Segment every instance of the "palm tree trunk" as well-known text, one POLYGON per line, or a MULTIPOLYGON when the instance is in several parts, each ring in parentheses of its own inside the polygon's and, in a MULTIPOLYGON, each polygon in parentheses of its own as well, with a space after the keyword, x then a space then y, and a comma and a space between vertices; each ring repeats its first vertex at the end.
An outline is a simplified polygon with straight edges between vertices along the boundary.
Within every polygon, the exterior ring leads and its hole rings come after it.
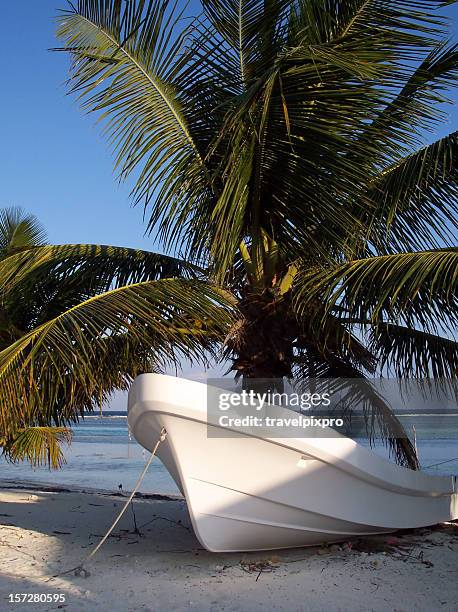
POLYGON ((238 324, 236 333, 231 342, 231 348, 234 356, 232 369, 243 379, 243 389, 283 391, 283 377, 292 377, 293 346, 297 333, 297 325, 295 319, 289 314, 287 305, 284 300, 278 302, 270 291, 265 291, 261 294, 248 294, 239 304, 239 308, 242 313, 242 318, 238 324))

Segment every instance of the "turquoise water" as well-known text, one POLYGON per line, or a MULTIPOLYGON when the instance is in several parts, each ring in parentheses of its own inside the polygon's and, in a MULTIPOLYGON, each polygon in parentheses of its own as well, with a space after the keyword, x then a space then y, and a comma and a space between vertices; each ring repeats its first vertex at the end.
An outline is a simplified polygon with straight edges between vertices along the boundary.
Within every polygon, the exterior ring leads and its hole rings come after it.
MULTIPOLYGON (((108 413, 105 417, 89 416, 82 422, 73 428, 73 440, 71 445, 65 452, 67 462, 61 470, 56 471, 45 468, 34 468, 24 464, 7 464, 0 459, 0 480, 12 480, 17 483, 27 482, 112 491, 118 491, 120 484, 125 492, 132 490, 150 454, 128 436, 127 415, 108 413)), ((140 487, 140 492, 151 493, 179 494, 178 489, 159 459, 155 457, 140 487)))
MULTIPOLYGON (((132 490, 149 454, 133 440, 129 438, 126 415, 121 413, 107 413, 103 416, 90 416, 74 428, 74 435, 72 444, 66 452, 67 463, 60 471, 50 471, 45 468, 34 469, 25 464, 11 465, 0 459, 0 479, 21 483, 42 483, 62 486, 114 491, 118 491, 120 484, 125 491, 132 490)), ((458 416, 416 415, 416 416, 399 416, 408 434, 415 427, 420 460, 424 471, 435 474, 458 474, 458 416), (439 463, 443 464, 431 467, 426 467, 439 463)), ((159 460, 155 458, 139 490, 145 493, 179 494, 176 486, 159 460)), ((378 446, 374 451, 385 456, 384 446, 378 446)))

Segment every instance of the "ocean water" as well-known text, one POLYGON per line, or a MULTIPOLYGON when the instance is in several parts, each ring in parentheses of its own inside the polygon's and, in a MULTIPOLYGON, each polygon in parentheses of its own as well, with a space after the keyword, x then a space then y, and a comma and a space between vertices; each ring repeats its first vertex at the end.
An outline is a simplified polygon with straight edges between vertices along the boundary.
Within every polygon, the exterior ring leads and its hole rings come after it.
MULTIPOLYGON (((90 415, 73 428, 73 439, 71 445, 64 452, 67 462, 61 470, 50 470, 45 467, 34 468, 24 463, 11 464, 0 458, 0 481, 13 481, 17 483, 32 483, 112 491, 119 491, 121 486, 123 491, 132 491, 150 453, 145 450, 129 436, 126 413, 105 412, 103 417, 90 415)), ((174 482, 157 456, 151 464, 139 490, 144 493, 180 494, 174 482)))
MULTIPOLYGON (((27 464, 11 464, 0 458, 0 480, 18 483, 32 483, 112 491, 118 491, 120 486, 124 492, 132 490, 149 456, 148 452, 141 447, 129 436, 126 413, 105 412, 103 417, 92 415, 88 416, 73 429, 74 434, 72 443, 65 453, 67 463, 60 471, 50 470, 44 467, 34 469, 27 464)), ((416 431, 418 452, 423 470, 431 474, 458 475, 458 415, 422 415, 399 416, 407 432, 411 433, 414 426, 416 431)), ((155 457, 140 487, 140 491, 144 493, 179 494, 178 489, 159 459, 155 457)), ((378 445, 374 450, 378 454, 385 456, 386 452, 382 445, 378 445)), ((368 444, 363 440, 358 440, 363 446, 368 444)))

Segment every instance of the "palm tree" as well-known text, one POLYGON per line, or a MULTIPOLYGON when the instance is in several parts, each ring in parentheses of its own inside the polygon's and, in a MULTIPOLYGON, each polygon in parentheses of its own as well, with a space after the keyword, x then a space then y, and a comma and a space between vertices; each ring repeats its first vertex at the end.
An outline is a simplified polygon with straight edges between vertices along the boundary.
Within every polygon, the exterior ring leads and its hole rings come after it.
MULTIPOLYGON (((121 179, 133 178, 133 201, 145 205, 151 231, 167 253, 180 252, 181 268, 171 280, 133 281, 142 265, 136 260, 94 255, 89 247, 46 247, 29 255, 14 256, 0 273, 7 294, 58 269, 56 289, 66 295, 60 284, 81 287, 78 305, 59 303, 58 312, 0 354, 1 393, 21 418, 44 414, 47 419, 73 419, 82 408, 94 405, 96 394, 109 392, 150 363, 136 364, 137 353, 147 355, 164 341, 169 353, 179 350, 187 337, 186 354, 218 349, 247 387, 259 379, 339 377, 360 379, 363 396, 367 377, 387 369, 402 377, 457 377, 458 345, 453 337, 457 320, 458 248, 454 245, 457 225, 457 132, 431 142, 434 129, 445 117, 446 94, 457 78, 458 50, 446 37, 446 22, 438 12, 444 1, 400 0, 202 0, 200 14, 193 18, 168 0, 81 0, 60 15, 58 34, 71 58, 69 89, 78 94, 86 110, 100 115, 116 155, 115 165, 121 179), (156 287, 179 287, 173 296, 174 310, 158 320, 144 305, 147 299, 156 299, 156 287), (93 274, 119 282, 114 290, 106 283, 102 293, 89 282, 93 274), (13 381, 18 377, 27 389, 27 407, 20 403, 13 381), (103 355, 92 375, 93 351, 103 355), (195 265, 197 278, 182 275, 195 265), (173 320, 173 333, 160 333, 173 320), (199 291, 205 292, 202 301, 194 300, 199 291), (175 310, 181 318, 175 328, 175 310)), ((368 424, 380 427, 400 463, 416 469, 418 462, 409 439, 399 435, 399 424, 384 401, 367 393, 368 424)))

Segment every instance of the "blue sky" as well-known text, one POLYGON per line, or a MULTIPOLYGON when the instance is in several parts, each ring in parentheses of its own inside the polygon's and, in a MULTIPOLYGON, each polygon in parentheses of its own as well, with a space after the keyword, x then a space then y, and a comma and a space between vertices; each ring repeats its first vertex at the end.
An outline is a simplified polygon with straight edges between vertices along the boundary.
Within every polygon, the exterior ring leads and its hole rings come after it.
MULTIPOLYGON (((3 28, 0 43, 0 66, 2 78, 2 94, 0 98, 1 132, 2 144, 0 154, 0 206, 19 205, 38 215, 46 227, 51 243, 72 243, 79 242, 113 244, 152 249, 154 245, 152 238, 145 237, 141 206, 132 208, 129 198, 129 185, 118 185, 112 169, 112 155, 93 116, 84 116, 74 99, 66 95, 64 86, 68 60, 64 54, 52 53, 47 50, 59 44, 55 40, 53 19, 59 7, 65 7, 65 0, 17 0, 2 3, 3 28)), ((457 129, 458 112, 455 107, 452 119, 437 135, 457 129)), ((458 4, 447 9, 448 14, 458 23, 458 4)))

